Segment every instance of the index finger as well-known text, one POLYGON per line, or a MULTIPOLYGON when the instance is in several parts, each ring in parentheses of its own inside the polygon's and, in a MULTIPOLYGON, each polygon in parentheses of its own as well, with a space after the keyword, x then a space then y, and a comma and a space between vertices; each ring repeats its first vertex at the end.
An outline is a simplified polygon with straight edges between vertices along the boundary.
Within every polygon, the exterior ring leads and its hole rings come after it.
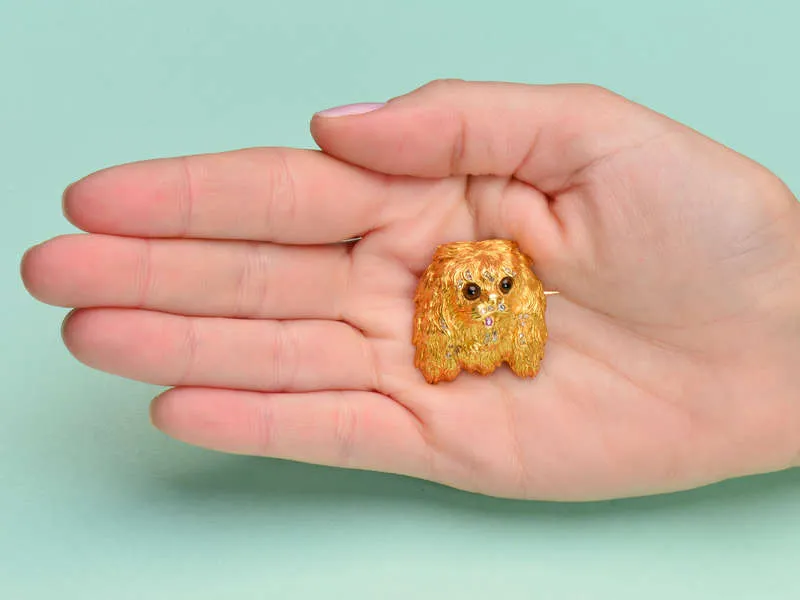
POLYGON ((311 123, 312 136, 326 153, 380 172, 425 177, 442 177, 470 175, 492 175, 516 178, 548 194, 556 194, 573 186, 573 176, 606 157, 627 148, 635 147, 678 127, 676 122, 608 90, 594 86, 568 84, 536 85, 514 83, 437 80, 381 105, 363 105, 356 111, 329 109, 316 114, 311 123))
POLYGON ((301 244, 332 243, 363 234, 384 224, 392 218, 390 206, 415 198, 409 186, 357 166, 348 164, 317 151, 282 148, 251 148, 229 152, 140 161, 100 170, 71 185, 64 194, 64 213, 74 225, 88 232, 143 237, 241 239, 301 244))

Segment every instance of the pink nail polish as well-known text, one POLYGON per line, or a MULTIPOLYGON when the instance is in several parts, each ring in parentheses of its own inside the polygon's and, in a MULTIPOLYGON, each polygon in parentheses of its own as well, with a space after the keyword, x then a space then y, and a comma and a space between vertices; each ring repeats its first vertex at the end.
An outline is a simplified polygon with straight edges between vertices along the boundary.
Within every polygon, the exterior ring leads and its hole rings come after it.
POLYGON ((318 112, 316 115, 326 117, 335 117, 356 115, 370 112, 382 107, 386 103, 357 103, 334 107, 318 112))

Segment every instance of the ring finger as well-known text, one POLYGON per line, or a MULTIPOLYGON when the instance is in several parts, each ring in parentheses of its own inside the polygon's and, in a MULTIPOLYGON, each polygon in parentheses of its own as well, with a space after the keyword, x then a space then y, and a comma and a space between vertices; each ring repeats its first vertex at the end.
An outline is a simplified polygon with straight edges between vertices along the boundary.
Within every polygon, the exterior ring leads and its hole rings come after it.
POLYGON ((63 330, 65 344, 77 358, 89 366, 124 377, 158 385, 219 387, 263 391, 369 390, 377 388, 377 370, 370 344, 357 330, 342 322, 318 320, 283 321, 188 317, 141 310, 102 308, 75 311, 66 320, 63 330))

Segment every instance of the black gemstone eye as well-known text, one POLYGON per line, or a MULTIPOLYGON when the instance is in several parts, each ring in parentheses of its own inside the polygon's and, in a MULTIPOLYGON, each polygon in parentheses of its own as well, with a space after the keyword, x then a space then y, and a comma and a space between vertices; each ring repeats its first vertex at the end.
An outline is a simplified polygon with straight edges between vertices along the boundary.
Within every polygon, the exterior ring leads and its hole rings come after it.
POLYGON ((501 280, 499 285, 502 292, 506 294, 512 289, 513 285, 513 278, 507 276, 501 280))
POLYGON ((467 282, 462 288, 462 292, 465 298, 469 300, 475 300, 480 296, 481 292, 481 288, 476 284, 471 282, 467 282))

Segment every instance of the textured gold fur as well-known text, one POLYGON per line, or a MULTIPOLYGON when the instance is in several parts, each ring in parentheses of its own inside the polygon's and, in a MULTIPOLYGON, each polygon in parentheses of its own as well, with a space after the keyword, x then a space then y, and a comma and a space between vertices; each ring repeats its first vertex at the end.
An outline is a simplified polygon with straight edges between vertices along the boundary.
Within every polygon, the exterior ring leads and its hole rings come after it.
POLYGON ((429 383, 454 380, 461 369, 487 376, 505 361, 517 376, 534 377, 539 371, 547 338, 545 319, 546 299, 542 284, 530 268, 531 259, 521 252, 516 243, 508 240, 485 240, 476 242, 461 242, 441 245, 436 249, 431 263, 420 279, 415 298, 416 311, 412 341, 416 349, 415 364, 429 383), (481 294, 476 300, 467 300, 461 289, 470 281, 481 287, 481 294), (506 295, 500 288, 500 281, 507 276, 513 277, 513 286, 506 295), (487 326, 487 317, 491 317, 492 324, 487 326))

